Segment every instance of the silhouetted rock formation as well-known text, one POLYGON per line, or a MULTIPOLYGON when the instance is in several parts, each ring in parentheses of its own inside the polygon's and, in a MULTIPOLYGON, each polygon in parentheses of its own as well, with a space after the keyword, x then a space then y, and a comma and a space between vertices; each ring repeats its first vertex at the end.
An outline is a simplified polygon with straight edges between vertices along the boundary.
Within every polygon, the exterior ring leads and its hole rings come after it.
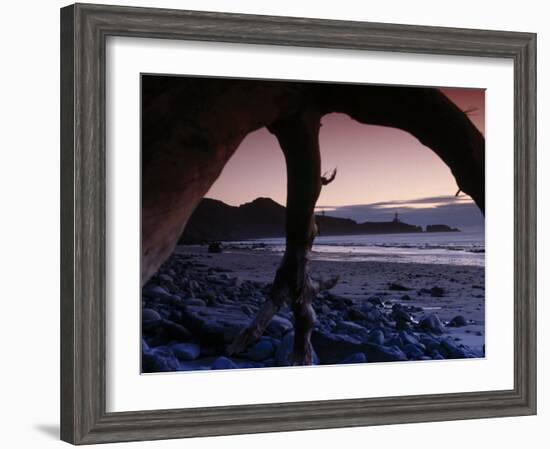
MULTIPOLYGON (((258 198, 253 201, 237 207, 228 205, 218 200, 204 198, 191 217, 179 242, 181 244, 217 241, 225 241, 280 237, 285 237, 285 224, 286 208, 269 198, 258 198)), ((409 233, 422 232, 422 227, 400 222, 391 221, 385 222, 372 222, 358 223, 354 220, 323 215, 316 215, 315 219, 319 235, 348 235, 394 233, 409 233)))

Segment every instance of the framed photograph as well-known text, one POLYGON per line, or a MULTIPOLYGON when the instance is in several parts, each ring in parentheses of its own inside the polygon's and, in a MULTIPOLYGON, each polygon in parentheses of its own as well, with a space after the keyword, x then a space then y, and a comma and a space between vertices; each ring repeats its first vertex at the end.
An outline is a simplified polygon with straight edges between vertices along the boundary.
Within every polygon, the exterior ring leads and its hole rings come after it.
POLYGON ((526 33, 77 4, 61 9, 61 438, 69 443, 82 444, 525 415, 536 414, 536 34, 526 33))

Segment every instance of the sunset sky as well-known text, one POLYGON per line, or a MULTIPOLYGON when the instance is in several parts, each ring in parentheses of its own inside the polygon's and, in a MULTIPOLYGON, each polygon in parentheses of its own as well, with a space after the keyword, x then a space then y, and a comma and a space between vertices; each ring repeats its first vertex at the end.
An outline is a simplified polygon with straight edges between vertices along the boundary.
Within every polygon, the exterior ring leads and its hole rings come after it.
MULTIPOLYGON (((343 114, 330 114, 323 117, 320 135, 320 145, 322 157, 322 170, 327 171, 337 167, 338 174, 334 182, 323 188, 317 204, 319 209, 334 210, 342 206, 359 205, 386 204, 386 208, 391 209, 394 201, 404 210, 408 207, 424 208, 449 203, 464 205, 469 202, 469 196, 455 200, 453 196, 457 190, 456 183, 448 167, 430 150, 406 132, 391 128, 359 124, 343 114), (436 201, 423 201, 419 203, 414 200, 437 197, 436 201)), ((206 196, 218 199, 232 205, 239 205, 259 197, 270 197, 281 204, 285 204, 286 192, 286 174, 283 155, 274 136, 264 128, 247 136, 216 182, 206 196)), ((485 118, 485 89, 472 89, 444 88, 443 92, 463 110, 467 112, 472 121, 484 134, 485 118)), ((361 220, 372 217, 349 217, 361 220)))

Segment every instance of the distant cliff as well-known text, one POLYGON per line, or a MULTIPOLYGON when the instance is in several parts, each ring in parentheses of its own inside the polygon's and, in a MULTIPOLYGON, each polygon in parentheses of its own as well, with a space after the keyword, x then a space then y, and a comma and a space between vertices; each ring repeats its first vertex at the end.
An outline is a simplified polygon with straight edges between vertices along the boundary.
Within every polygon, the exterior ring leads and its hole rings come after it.
MULTIPOLYGON (((268 198, 258 198, 250 203, 246 203, 237 207, 228 205, 218 200, 204 198, 192 215, 180 239, 179 244, 194 243, 209 241, 224 241, 279 237, 283 237, 285 228, 285 207, 268 198)), ((343 235, 366 234, 406 233, 423 232, 421 227, 398 221, 358 223, 354 220, 323 215, 316 215, 316 221, 320 235, 343 235)))

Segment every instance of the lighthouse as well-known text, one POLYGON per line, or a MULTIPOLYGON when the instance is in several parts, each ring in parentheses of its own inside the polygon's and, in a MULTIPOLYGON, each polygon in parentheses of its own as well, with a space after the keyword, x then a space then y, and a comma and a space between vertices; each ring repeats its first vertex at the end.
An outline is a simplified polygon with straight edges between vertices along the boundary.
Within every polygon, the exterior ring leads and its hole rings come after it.
POLYGON ((400 218, 399 220, 398 212, 396 211, 393 219, 393 223, 400 223, 400 218))

